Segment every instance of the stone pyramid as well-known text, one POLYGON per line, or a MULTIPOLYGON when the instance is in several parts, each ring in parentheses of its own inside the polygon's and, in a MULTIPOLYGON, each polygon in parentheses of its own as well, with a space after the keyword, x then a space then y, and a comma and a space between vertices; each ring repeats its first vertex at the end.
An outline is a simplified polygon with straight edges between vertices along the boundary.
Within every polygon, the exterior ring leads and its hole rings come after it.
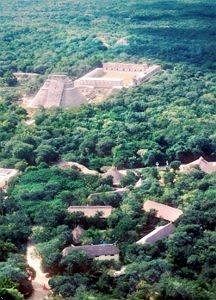
POLYGON ((87 103, 87 99, 81 93, 78 88, 74 87, 73 81, 65 75, 50 75, 38 92, 34 98, 27 102, 27 106, 31 108, 37 108, 42 107, 46 108, 57 107, 77 107, 83 104, 87 103))

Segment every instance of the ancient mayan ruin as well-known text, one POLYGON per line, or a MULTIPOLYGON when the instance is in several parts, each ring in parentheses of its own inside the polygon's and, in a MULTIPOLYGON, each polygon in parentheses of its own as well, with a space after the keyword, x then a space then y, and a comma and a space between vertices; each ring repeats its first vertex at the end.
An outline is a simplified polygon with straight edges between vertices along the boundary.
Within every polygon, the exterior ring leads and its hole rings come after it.
POLYGON ((87 88, 92 89, 96 88, 101 89, 119 89, 124 88, 133 87, 142 83, 150 79, 154 74, 158 73, 161 69, 159 65, 138 64, 122 63, 109 63, 111 62, 103 64, 102 68, 97 68, 78 79, 74 81, 74 86, 81 88, 87 88))
POLYGON ((35 97, 27 102, 25 106, 32 108, 37 108, 42 107, 46 108, 57 107, 78 107, 83 104, 87 101, 85 97, 79 91, 74 85, 71 79, 65 75, 50 75, 38 92, 35 97))
POLYGON ((46 108, 57 107, 77 107, 87 103, 97 103, 106 98, 114 92, 124 88, 134 87, 150 79, 156 73, 160 72, 161 68, 159 65, 140 64, 122 63, 115 62, 115 63, 108 62, 103 64, 101 68, 97 68, 91 71, 82 77, 73 82, 70 78, 65 75, 50 75, 33 99, 29 100, 26 100, 25 106, 31 108, 37 108, 42 107, 46 108))

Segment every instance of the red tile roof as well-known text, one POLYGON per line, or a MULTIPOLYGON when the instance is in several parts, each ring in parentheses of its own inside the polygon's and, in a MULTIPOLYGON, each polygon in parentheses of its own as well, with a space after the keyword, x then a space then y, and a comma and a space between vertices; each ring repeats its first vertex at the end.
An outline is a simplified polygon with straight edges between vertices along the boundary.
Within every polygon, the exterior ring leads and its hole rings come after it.
POLYGON ((144 203, 143 208, 143 210, 147 212, 154 210, 156 211, 156 217, 161 218, 168 221, 173 222, 177 220, 183 213, 180 209, 174 208, 167 205, 162 204, 154 201, 148 200, 144 203))

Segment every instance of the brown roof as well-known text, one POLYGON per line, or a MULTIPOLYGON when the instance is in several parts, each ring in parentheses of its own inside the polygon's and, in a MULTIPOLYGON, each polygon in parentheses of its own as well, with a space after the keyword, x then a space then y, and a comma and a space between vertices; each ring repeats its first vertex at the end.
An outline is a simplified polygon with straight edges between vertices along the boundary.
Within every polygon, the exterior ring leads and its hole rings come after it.
POLYGON ((113 208, 112 206, 71 206, 68 208, 68 212, 70 213, 74 213, 81 212, 87 217, 94 217, 96 214, 101 213, 101 218, 108 218, 112 212, 113 208))
POLYGON ((173 222, 177 220, 183 213, 180 209, 174 208, 167 205, 162 204, 154 201, 148 200, 144 203, 143 208, 143 210, 147 212, 154 210, 156 211, 156 217, 161 218, 168 221, 173 222))
POLYGON ((200 168, 203 172, 208 173, 216 172, 216 162, 210 162, 206 161, 202 156, 198 159, 190 163, 185 165, 181 165, 180 169, 181 171, 186 173, 191 171, 192 169, 196 167, 196 166, 200 168))
POLYGON ((148 234, 136 242, 138 244, 143 244, 150 243, 152 244, 159 240, 160 240, 170 235, 174 231, 175 227, 172 223, 165 224, 167 225, 157 227, 152 231, 148 234))
POLYGON ((64 256, 68 255, 71 251, 84 251, 89 258, 93 258, 98 257, 104 255, 114 255, 119 254, 119 248, 112 244, 100 244, 98 245, 91 245, 75 246, 77 247, 71 246, 67 247, 63 250, 62 255, 64 256))
POLYGON ((102 175, 102 177, 106 178, 110 176, 113 178, 113 185, 118 186, 121 184, 121 180, 124 176, 118 171, 116 167, 111 167, 107 172, 102 175))

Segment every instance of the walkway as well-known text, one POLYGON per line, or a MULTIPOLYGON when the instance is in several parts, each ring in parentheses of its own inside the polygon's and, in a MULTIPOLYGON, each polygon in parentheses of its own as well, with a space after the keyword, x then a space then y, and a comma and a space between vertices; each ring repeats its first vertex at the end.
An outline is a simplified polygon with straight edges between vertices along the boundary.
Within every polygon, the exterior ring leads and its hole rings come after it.
POLYGON ((51 294, 49 284, 48 285, 49 278, 46 277, 47 273, 44 273, 41 268, 42 260, 37 251, 35 246, 31 243, 30 242, 27 246, 26 257, 28 265, 35 270, 36 274, 35 278, 32 281, 32 283, 34 291, 31 296, 26 299, 33 300, 41 300, 48 299, 48 296, 51 294))

